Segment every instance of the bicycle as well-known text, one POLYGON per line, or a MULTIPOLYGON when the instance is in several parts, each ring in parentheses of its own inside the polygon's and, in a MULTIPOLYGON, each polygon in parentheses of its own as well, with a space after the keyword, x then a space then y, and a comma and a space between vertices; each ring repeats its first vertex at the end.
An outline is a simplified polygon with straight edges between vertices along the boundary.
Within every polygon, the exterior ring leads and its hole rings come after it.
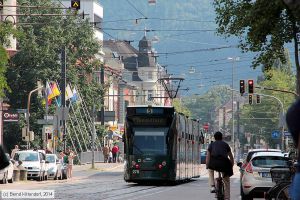
POLYGON ((267 193, 265 195, 265 199, 268 200, 274 200, 272 199, 279 200, 288 200, 292 199, 289 196, 289 188, 292 181, 292 177, 294 174, 294 169, 291 165, 291 167, 287 167, 280 166, 276 167, 272 167, 270 171, 271 175, 272 181, 276 183, 276 185, 269 189, 267 193))
POLYGON ((216 188, 216 196, 217 200, 224 200, 224 184, 223 179, 221 175, 221 172, 218 171, 218 178, 216 178, 216 184, 215 182, 216 188))

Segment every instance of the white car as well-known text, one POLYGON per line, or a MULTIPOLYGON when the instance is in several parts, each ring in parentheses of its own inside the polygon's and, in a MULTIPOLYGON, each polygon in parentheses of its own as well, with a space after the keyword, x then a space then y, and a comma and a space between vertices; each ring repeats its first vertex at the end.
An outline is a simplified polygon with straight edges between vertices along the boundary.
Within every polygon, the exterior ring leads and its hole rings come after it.
POLYGON ((23 151, 17 151, 14 158, 15 161, 22 161, 22 166, 26 168, 28 172, 27 175, 28 179, 35 179, 40 181, 45 180, 47 180, 48 176, 47 174, 48 168, 48 162, 46 162, 46 157, 44 153, 39 151, 27 150, 23 151))
POLYGON ((61 162, 56 155, 57 154, 46 154, 46 161, 48 161, 48 178, 52 178, 56 180, 58 179, 62 180, 63 176, 63 170, 61 162))
POLYGON ((279 152, 258 152, 253 154, 252 158, 244 169, 243 176, 241 180, 241 194, 242 200, 251 200, 255 197, 263 197, 264 192, 266 192, 276 184, 272 182, 270 171, 271 167, 281 166, 284 167, 289 167, 289 159, 285 157, 283 153, 279 152))
MULTIPOLYGON (((12 183, 13 183, 14 179, 13 181, 13 175, 14 165, 13 161, 10 160, 9 163, 10 163, 9 166, 1 170, 0 171, 0 181, 2 184, 6 184, 7 182, 12 183)), ((8 154, 7 153, 6 155, 8 158, 9 160, 10 158, 8 154)))

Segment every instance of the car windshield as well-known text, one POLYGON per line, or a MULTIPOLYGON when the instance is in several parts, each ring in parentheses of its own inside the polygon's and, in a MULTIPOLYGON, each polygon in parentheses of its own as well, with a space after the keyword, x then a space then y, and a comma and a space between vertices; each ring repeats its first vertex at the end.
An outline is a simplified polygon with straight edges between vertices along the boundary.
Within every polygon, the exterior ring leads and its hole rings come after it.
POLYGON ((19 161, 38 161, 38 153, 36 152, 19 152, 15 154, 14 160, 19 161))
POLYGON ((53 155, 46 155, 46 161, 48 161, 50 163, 55 163, 55 156, 53 155))
POLYGON ((166 136, 168 129, 169 128, 135 128, 134 131, 133 154, 157 154, 164 155, 167 153, 166 136))
POLYGON ((281 166, 288 167, 288 160, 286 158, 277 156, 261 156, 253 158, 252 163, 253 166, 257 167, 268 168, 277 166, 281 166))

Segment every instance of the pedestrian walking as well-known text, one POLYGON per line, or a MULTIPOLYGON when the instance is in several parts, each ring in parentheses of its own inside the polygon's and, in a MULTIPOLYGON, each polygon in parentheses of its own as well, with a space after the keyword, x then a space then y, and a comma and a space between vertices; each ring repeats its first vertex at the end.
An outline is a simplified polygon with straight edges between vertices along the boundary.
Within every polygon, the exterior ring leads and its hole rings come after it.
POLYGON ((103 152, 104 159, 104 163, 107 163, 109 158, 109 148, 106 144, 106 146, 104 146, 102 150, 103 152))
POLYGON ((12 148, 11 155, 11 159, 14 159, 15 153, 20 150, 18 145, 16 145, 15 145, 13 150, 12 148))
POLYGON ((119 151, 119 146, 118 148, 117 144, 114 144, 113 148, 112 149, 113 163, 116 163, 117 157, 117 155, 119 151))
POLYGON ((71 150, 70 151, 68 157, 68 171, 67 175, 68 173, 68 178, 72 178, 72 173, 73 165, 73 161, 76 156, 74 152, 71 150))

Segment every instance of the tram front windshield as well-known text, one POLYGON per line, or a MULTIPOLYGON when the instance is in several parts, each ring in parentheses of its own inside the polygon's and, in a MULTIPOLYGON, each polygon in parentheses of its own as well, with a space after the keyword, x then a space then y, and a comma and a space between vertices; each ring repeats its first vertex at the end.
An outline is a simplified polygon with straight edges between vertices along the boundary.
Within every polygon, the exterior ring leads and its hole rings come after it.
POLYGON ((168 128, 134 128, 133 152, 133 154, 138 154, 159 155, 166 155, 167 153, 166 135, 167 135, 168 128))

